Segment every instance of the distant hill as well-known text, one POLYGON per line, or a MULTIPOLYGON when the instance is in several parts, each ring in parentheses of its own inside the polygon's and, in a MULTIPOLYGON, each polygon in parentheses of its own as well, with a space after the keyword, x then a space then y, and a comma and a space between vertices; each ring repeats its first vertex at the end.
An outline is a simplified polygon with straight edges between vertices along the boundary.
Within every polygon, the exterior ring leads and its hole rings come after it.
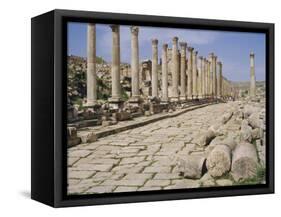
MULTIPOLYGON (((78 62, 87 64, 86 63, 86 61, 87 59, 83 57, 73 55, 69 55, 71 56, 68 56, 68 60, 78 62)), ((98 57, 97 55, 96 59, 96 63, 99 64, 105 64, 106 62, 102 57, 98 57)))
MULTIPOLYGON (((235 84, 233 85, 243 90, 245 90, 249 89, 250 83, 249 81, 241 81, 239 82, 232 82, 232 84, 235 84)), ((265 81, 256 81, 256 87, 259 88, 264 88, 265 86, 265 81)))

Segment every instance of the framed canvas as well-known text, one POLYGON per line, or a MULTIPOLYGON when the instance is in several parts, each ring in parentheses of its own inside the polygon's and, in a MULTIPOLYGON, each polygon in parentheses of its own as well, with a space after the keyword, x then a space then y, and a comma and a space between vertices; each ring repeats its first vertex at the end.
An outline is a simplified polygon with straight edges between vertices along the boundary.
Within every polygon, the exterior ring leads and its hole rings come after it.
POLYGON ((274 24, 249 22, 198 19, 94 12, 61 10, 55 10, 45 14, 32 18, 32 185, 31 198, 54 207, 136 202, 274 193, 274 24))

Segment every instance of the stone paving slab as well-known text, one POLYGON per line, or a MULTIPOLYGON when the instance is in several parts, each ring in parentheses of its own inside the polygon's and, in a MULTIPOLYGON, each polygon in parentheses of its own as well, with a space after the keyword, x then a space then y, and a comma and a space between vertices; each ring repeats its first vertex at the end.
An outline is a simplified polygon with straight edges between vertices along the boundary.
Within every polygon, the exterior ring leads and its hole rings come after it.
MULTIPOLYGON (((225 104, 215 104, 186 112, 184 112, 179 115, 161 120, 101 138, 95 142, 77 145, 68 149, 68 194, 92 194, 133 191, 143 191, 173 189, 190 188, 194 188, 210 186, 218 186, 230 184, 230 180, 225 180, 217 181, 207 174, 200 179, 187 179, 180 175, 177 169, 177 162, 178 157, 201 153, 203 149, 192 142, 199 132, 207 129, 212 125, 216 124, 219 118, 223 113, 230 108, 225 104)), ((230 120, 229 126, 232 124, 230 120)))
MULTIPOLYGON (((78 135, 83 135, 83 138, 86 137, 91 134, 91 138, 94 135, 95 138, 101 138, 110 135, 118 133, 131 129, 140 127, 148 124, 168 118, 176 117, 177 116, 190 111, 208 106, 209 105, 214 104, 214 102, 210 102, 212 103, 207 103, 195 105, 190 105, 185 108, 177 110, 171 113, 161 113, 146 117, 146 116, 139 117, 132 120, 118 122, 116 125, 106 126, 101 126, 87 127, 81 128, 77 130, 78 137, 80 136, 78 135)), ((81 139, 82 143, 86 139, 81 139)), ((157 127, 156 129, 151 129, 153 130, 157 130, 157 127)), ((159 127, 158 127, 159 130, 161 128, 159 127)), ((146 132, 149 133, 150 131, 146 132)))

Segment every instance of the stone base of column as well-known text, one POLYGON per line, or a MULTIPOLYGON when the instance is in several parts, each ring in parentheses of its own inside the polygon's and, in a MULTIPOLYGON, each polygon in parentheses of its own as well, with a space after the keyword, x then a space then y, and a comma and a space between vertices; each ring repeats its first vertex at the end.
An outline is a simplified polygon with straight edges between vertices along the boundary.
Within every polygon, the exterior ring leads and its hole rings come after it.
POLYGON ((81 107, 86 108, 91 108, 95 110, 99 109, 100 107, 101 109, 101 105, 99 104, 96 103, 98 102, 88 102, 82 105, 84 106, 81 107))
POLYGON ((96 105, 97 103, 97 101, 93 100, 89 101, 88 99, 87 101, 84 105, 83 103, 83 107, 92 107, 96 105))
POLYGON ((141 97, 139 96, 132 96, 128 101, 129 105, 135 107, 139 107, 142 101, 141 97))
POLYGON ((192 98, 193 99, 198 99, 198 96, 197 95, 193 95, 192 98))
POLYGON ((172 102, 178 102, 179 101, 179 97, 170 97, 169 101, 172 102))
POLYGON ((124 103, 122 99, 121 98, 111 97, 113 98, 109 98, 108 103, 109 101, 109 106, 113 108, 114 109, 118 109, 123 108, 124 103))
POLYGON ((187 97, 185 96, 180 96, 179 100, 180 98, 180 102, 181 100, 183 102, 187 100, 187 97))
POLYGON ((163 104, 168 104, 169 103, 169 99, 161 99, 160 103, 163 104))
POLYGON ((169 101, 167 100, 161 100, 160 104, 164 105, 168 105, 169 103, 169 101))

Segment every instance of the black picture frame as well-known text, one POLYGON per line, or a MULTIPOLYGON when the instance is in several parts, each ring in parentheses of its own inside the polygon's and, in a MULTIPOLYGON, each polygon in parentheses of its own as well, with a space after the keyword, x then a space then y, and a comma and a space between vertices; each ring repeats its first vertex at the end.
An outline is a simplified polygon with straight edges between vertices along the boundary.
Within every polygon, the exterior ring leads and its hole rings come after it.
POLYGON ((32 103, 31 107, 32 119, 31 170, 32 174, 31 181, 31 198, 54 207, 62 207, 105 204, 184 199, 230 196, 274 193, 274 23, 263 23, 185 18, 110 13, 63 10, 54 10, 42 15, 32 18, 31 40, 32 60, 31 68, 32 80, 32 103), (93 195, 66 195, 66 178, 67 172, 66 155, 67 151, 66 136, 66 25, 67 21, 79 21, 83 22, 92 21, 99 23, 124 24, 148 26, 219 30, 246 32, 261 32, 266 34, 266 130, 266 166, 267 170, 266 179, 266 184, 255 185, 192 189, 120 193, 93 195))

